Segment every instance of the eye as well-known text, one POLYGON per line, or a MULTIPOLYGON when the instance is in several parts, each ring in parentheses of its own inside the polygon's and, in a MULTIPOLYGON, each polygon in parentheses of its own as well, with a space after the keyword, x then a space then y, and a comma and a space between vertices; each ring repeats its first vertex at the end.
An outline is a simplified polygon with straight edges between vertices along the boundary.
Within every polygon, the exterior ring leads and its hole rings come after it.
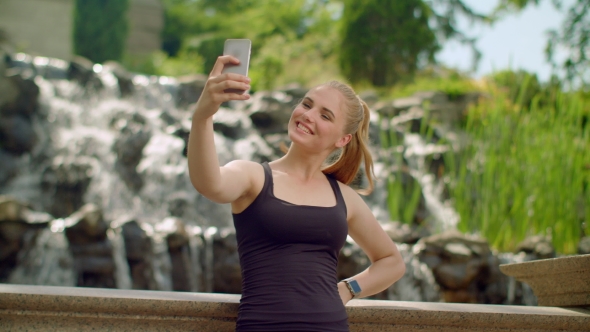
POLYGON ((309 104, 304 102, 303 104, 302 102, 303 107, 307 109, 310 109, 311 107, 309 104))
POLYGON ((327 119, 325 120, 330 120, 330 117, 328 115, 324 114, 322 114, 322 118, 327 119))

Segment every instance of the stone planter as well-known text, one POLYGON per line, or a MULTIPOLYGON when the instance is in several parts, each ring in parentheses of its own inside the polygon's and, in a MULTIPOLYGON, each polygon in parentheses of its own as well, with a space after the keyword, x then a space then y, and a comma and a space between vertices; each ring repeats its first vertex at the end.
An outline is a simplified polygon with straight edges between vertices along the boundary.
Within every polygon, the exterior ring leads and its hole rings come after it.
POLYGON ((539 306, 580 307, 590 307, 590 254, 566 257, 540 260, 522 263, 508 264, 500 265, 500 269, 503 273, 529 285, 533 290, 538 300, 539 306))

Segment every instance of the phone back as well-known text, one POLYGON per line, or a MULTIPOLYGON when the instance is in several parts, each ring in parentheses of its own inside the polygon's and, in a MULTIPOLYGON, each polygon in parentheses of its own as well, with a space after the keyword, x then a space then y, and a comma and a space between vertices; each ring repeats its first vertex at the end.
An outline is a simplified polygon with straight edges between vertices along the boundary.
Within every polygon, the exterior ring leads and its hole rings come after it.
POLYGON ((226 65, 222 71, 222 73, 235 73, 247 76, 248 74, 249 60, 250 58, 251 42, 249 39, 226 39, 224 46, 224 55, 232 55, 240 60, 240 65, 226 65))

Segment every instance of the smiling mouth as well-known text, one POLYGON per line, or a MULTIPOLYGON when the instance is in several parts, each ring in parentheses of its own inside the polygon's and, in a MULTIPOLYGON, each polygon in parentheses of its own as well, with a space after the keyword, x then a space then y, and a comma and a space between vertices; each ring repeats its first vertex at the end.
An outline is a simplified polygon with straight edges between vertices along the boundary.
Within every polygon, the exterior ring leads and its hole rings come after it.
POLYGON ((312 134, 311 130, 310 130, 303 125, 299 122, 297 124, 297 128, 301 129, 304 132, 308 134, 312 134))

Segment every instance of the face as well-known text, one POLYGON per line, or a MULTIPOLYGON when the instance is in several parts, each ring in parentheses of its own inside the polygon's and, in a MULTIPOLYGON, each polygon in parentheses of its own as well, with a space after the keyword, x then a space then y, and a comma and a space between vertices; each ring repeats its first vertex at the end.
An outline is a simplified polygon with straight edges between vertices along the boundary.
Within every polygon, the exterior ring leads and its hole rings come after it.
POLYGON ((309 148, 316 150, 327 150, 331 151, 344 146, 350 141, 352 135, 343 133, 346 122, 346 114, 344 108, 344 98, 340 92, 332 87, 324 86, 320 86, 309 91, 302 101, 296 107, 291 116, 288 127, 289 137, 295 143, 302 144, 309 148))

